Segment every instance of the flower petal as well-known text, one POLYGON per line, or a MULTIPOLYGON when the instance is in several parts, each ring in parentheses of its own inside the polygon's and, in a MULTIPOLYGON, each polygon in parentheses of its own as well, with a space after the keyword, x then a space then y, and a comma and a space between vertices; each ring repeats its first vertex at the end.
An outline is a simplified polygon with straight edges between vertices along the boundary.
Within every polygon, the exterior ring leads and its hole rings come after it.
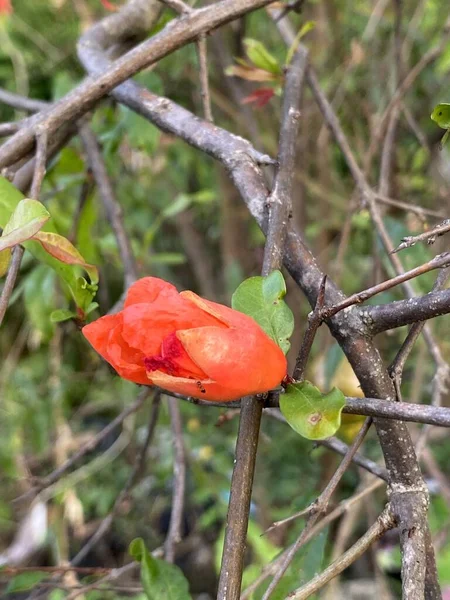
POLYGON ((107 315, 84 327, 82 331, 86 338, 98 353, 124 378, 140 384, 149 384, 144 365, 144 355, 140 351, 130 347, 124 340, 122 336, 123 327, 122 318, 123 312, 113 315, 107 315))
POLYGON ((240 396, 264 392, 276 387, 286 375, 287 365, 286 359, 281 349, 260 329, 226 329, 215 327, 204 327, 200 328, 178 331, 177 336, 192 359, 207 375, 212 380, 240 396))
POLYGON ((204 400, 215 401, 230 401, 240 398, 235 394, 230 390, 209 379, 205 380, 198 380, 187 378, 174 377, 160 371, 155 371, 148 374, 149 380, 148 382, 158 386, 168 391, 204 400))
POLYGON ((231 327, 248 329, 249 328, 262 331, 259 325, 252 318, 245 314, 218 303, 213 302, 200 297, 192 291, 182 291, 179 295, 190 302, 194 304, 203 311, 213 316, 220 321, 231 327))
POLYGON ((87 325, 82 328, 82 333, 93 347, 105 360, 109 361, 107 348, 110 333, 113 328, 122 323, 121 313, 111 315, 107 315, 100 318, 87 325))
POLYGON ((123 310, 123 337, 131 347, 141 350, 146 356, 159 355, 163 339, 179 329, 188 329, 198 327, 218 325, 224 327, 222 323, 200 309, 196 306, 177 295, 176 296, 160 297, 151 304, 133 304, 123 310))
POLYGON ((161 300, 168 297, 178 296, 178 292, 175 286, 161 279, 153 277, 145 277, 137 281, 129 288, 124 306, 125 308, 134 304, 143 303, 152 303, 159 299, 161 300))

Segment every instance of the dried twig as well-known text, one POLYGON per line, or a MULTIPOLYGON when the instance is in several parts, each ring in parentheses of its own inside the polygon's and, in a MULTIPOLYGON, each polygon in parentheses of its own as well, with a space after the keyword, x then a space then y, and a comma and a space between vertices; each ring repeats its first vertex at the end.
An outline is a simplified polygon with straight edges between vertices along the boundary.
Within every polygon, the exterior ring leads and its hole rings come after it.
POLYGON ((401 239, 401 243, 392 251, 395 253, 399 252, 399 251, 413 246, 417 243, 422 241, 426 241, 429 245, 434 243, 437 237, 441 236, 450 231, 450 219, 445 219, 442 223, 423 233, 416 236, 407 236, 401 239))
POLYGON ((93 176, 96 182, 103 205, 109 221, 113 230, 124 269, 124 287, 127 288, 137 279, 138 273, 136 264, 131 247, 130 241, 125 230, 123 219, 123 211, 117 199, 99 146, 95 136, 88 124, 83 124, 80 128, 80 135, 93 176))
POLYGON ((211 100, 209 88, 207 53, 207 46, 206 35, 202 34, 197 41, 197 50, 199 62, 200 72, 201 98, 202 98, 204 118, 209 122, 213 122, 213 118, 211 104, 211 100))
POLYGON ((319 590, 330 581, 354 562, 376 541, 388 530, 395 526, 395 520, 387 508, 369 529, 352 547, 320 574, 315 577, 309 582, 289 595, 289 598, 293 600, 304 600, 312 595, 319 590))
POLYGON ((312 528, 322 515, 326 513, 330 499, 350 464, 354 455, 363 441, 365 436, 371 425, 372 421, 369 417, 365 422, 359 431, 343 459, 326 487, 311 507, 311 511, 309 515, 305 526, 301 534, 293 545, 285 555, 264 595, 262 600, 268 600, 274 591, 293 559, 298 550, 306 543, 307 536, 312 528))
POLYGON ((164 545, 164 551, 165 559, 169 562, 173 562, 175 558, 175 554, 176 546, 182 538, 182 532, 186 476, 186 461, 185 450, 183 440, 183 430, 180 410, 178 400, 173 397, 169 397, 168 402, 174 448, 174 457, 173 462, 174 476, 173 487, 172 508, 168 533, 164 545))
POLYGON ((324 276, 320 287, 315 309, 308 315, 308 323, 307 327, 296 362, 293 374, 293 378, 297 381, 302 379, 306 368, 307 362, 316 333, 323 320, 322 314, 325 298, 326 276, 324 276))

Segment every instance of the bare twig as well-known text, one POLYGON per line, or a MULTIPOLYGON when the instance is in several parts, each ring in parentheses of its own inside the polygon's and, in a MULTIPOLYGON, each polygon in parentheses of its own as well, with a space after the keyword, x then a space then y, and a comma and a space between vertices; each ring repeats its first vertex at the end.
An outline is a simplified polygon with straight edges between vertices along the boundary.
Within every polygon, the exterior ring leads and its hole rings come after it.
POLYGON ((361 444, 371 425, 372 421, 369 417, 365 422, 357 434, 352 444, 326 487, 311 507, 311 511, 309 515, 304 529, 296 541, 287 553, 279 566, 273 579, 266 591, 262 600, 268 600, 274 591, 293 559, 298 550, 304 545, 308 534, 321 516, 326 513, 330 499, 348 467, 351 463, 353 457, 361 444))
POLYGON ((2 323, 11 297, 20 268, 21 263, 24 252, 24 248, 19 245, 12 250, 12 257, 0 298, 0 326, 2 323))
MULTIPOLYGON (((401 390, 400 390, 404 366, 409 355, 416 341, 423 329, 425 322, 421 321, 413 324, 394 360, 389 367, 389 373, 394 382, 398 400, 401 400, 401 390)), ((444 286, 450 274, 450 268, 445 268, 440 271, 431 292, 440 291, 444 286)))
POLYGON ((290 594, 289 598, 293 600, 304 600, 312 595, 319 590, 330 581, 354 562, 376 541, 388 530, 393 528, 396 525, 394 519, 390 512, 386 509, 369 529, 352 547, 320 574, 315 577, 305 585, 290 594))
MULTIPOLYGON (((348 297, 337 305, 330 307, 325 307, 322 312, 322 319, 326 319, 349 307, 350 306, 364 302, 368 299, 380 293, 388 290, 411 279, 435 269, 450 266, 450 251, 437 256, 420 266, 398 275, 390 279, 348 297)), ((385 306, 392 306, 390 304, 385 306)))
POLYGON ((125 230, 123 219, 123 211, 117 199, 99 146, 95 136, 88 124, 83 124, 80 128, 80 135, 93 176, 96 182, 103 205, 109 221, 113 230, 124 269, 124 287, 127 288, 137 279, 138 273, 130 242, 125 230))
POLYGON ((402 238, 401 242, 393 252, 395 253, 399 251, 413 246, 417 243, 422 241, 426 241, 429 245, 434 243, 437 237, 441 236, 450 231, 450 219, 445 219, 442 223, 423 233, 416 236, 407 236, 402 238))
POLYGON ((175 558, 175 554, 176 546, 182 538, 182 532, 186 475, 186 462, 181 415, 178 400, 173 397, 169 397, 168 402, 172 433, 173 437, 174 453, 173 465, 174 472, 172 508, 168 533, 164 545, 164 551, 165 559, 169 562, 173 562, 175 558))
POLYGON ((308 324, 296 362, 293 377, 297 381, 302 379, 305 371, 308 359, 317 330, 323 320, 322 314, 325 298, 326 276, 324 276, 320 287, 315 309, 308 315, 308 324))
MULTIPOLYGON (((383 485, 383 481, 378 479, 369 485, 360 492, 349 498, 344 500, 314 526, 305 537, 305 544, 315 537, 326 527, 351 509, 356 504, 365 498, 374 491, 383 485)), ((278 567, 284 559, 290 549, 289 547, 272 562, 264 567, 260 575, 242 594, 240 600, 248 600, 260 584, 267 578, 275 573, 278 567)), ((287 522, 292 519, 286 519, 287 522)), ((269 528, 267 532, 273 529, 269 528)))
MULTIPOLYGON (((258 396, 243 398, 231 489, 217 600, 238 600, 240 594, 247 529, 255 463, 263 404, 258 396)), ((294 183, 294 171, 297 135, 300 115, 299 111, 307 54, 304 50, 297 50, 287 73, 284 94, 282 120, 279 143, 278 164, 273 190, 269 198, 269 223, 262 270, 263 277, 282 265, 286 236, 286 232, 291 203, 291 196, 294 183)))
POLYGON ((300 106, 308 54, 302 46, 296 52, 287 70, 284 94, 279 142, 278 161, 278 167, 272 191, 268 199, 269 217, 267 239, 264 252, 263 275, 267 275, 274 269, 278 269, 282 263, 287 229, 287 223, 292 210, 292 193, 295 177, 296 146, 300 121, 300 106))
POLYGON ((217 599, 222 600, 238 600, 240 596, 241 583, 250 505, 262 409, 262 404, 258 397, 242 398, 243 406, 241 413, 235 456, 235 466, 233 472, 226 527, 217 599))
POLYGON ((213 122, 213 118, 211 104, 211 100, 209 88, 207 53, 207 46, 206 35, 202 34, 197 41, 197 50, 199 62, 200 72, 201 98, 202 98, 204 118, 209 122, 213 122))

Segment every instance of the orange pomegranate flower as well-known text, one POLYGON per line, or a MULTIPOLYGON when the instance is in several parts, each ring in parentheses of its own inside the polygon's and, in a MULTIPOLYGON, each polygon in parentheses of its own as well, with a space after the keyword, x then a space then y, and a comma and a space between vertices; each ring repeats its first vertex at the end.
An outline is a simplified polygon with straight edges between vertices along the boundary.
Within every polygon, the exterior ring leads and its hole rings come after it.
POLYGON ((170 283, 154 277, 147 277, 138 281, 129 289, 123 310, 116 314, 104 316, 83 328, 83 333, 94 348, 124 378, 139 384, 153 384, 172 392, 212 401, 230 401, 246 395, 265 392, 277 386, 286 374, 287 366, 285 356, 277 344, 269 338, 254 320, 246 315, 222 305, 201 298, 191 291, 178 292, 170 283))

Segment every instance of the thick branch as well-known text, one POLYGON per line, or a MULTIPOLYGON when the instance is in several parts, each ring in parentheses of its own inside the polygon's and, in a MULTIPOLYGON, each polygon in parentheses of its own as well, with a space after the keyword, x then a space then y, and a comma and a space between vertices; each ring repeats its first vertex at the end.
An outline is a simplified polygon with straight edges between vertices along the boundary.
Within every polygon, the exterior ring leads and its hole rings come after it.
MULTIPOLYGON (((101 98, 130 77, 181 47, 195 40, 198 36, 214 29, 248 12, 269 4, 271 0, 223 0, 209 6, 195 10, 170 22, 165 28, 153 37, 132 49, 99 74, 92 75, 58 102, 49 110, 28 119, 26 125, 0 148, 0 168, 11 165, 32 149, 36 130, 40 126, 45 127, 49 136, 62 124, 77 119, 91 109, 101 98)), ((139 0, 133 0, 128 7, 140 13, 143 2, 139 0)), ((91 50, 86 45, 83 50, 86 59, 91 50)), ((153 12, 160 12, 157 3, 152 4, 153 12)), ((121 17, 122 11, 109 18, 121 17)))
POLYGON ((369 306, 361 310, 362 317, 370 326, 371 332, 375 334, 395 328, 430 319, 442 315, 450 313, 450 289, 446 289, 438 292, 431 292, 423 296, 413 298, 394 302, 382 305, 369 306))

